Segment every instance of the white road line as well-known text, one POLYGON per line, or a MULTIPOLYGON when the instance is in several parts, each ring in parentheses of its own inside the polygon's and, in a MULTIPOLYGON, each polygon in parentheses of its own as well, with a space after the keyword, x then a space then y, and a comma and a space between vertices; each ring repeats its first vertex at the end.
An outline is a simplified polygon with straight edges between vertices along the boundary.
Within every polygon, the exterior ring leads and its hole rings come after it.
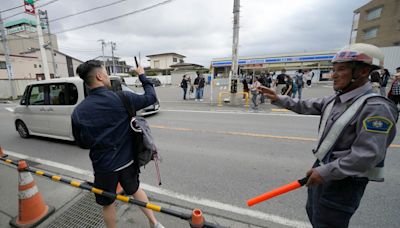
POLYGON ((320 116, 316 115, 305 115, 293 114, 273 113, 258 113, 254 112, 238 111, 214 111, 194 110, 188 110, 168 109, 162 109, 161 112, 174 112, 193 113, 202 113, 221 114, 230 114, 249 115, 253 115, 272 116, 278 116, 297 117, 316 118, 320 118, 320 116))
MULTIPOLYGON (((165 189, 153 186, 147 184, 141 183, 141 187, 145 190, 151 192, 185 201, 191 203, 197 204, 217 209, 251 217, 291 227, 304 228, 311 228, 311 225, 307 222, 297 220, 289 219, 284 217, 266 213, 260 211, 243 208, 232 205, 219 202, 207 199, 198 198, 186 195, 165 189)), ((5 153, 11 156, 36 162, 45 165, 50 166, 72 172, 89 177, 89 178, 93 178, 93 171, 80 169, 72 166, 63 164, 56 162, 43 159, 39 158, 32 157, 18 153, 9 151, 5 151, 5 153)))

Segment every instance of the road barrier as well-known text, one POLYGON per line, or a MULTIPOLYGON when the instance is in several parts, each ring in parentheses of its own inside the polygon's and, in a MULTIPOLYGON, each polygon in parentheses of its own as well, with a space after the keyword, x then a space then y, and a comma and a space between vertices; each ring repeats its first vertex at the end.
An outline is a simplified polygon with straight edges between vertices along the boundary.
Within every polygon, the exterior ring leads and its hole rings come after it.
MULTIPOLYGON (((39 176, 45 177, 52 180, 52 181, 64 183, 72 186, 78 188, 92 192, 109 198, 116 199, 123 202, 132 204, 166 214, 185 220, 189 222, 190 227, 195 228, 223 228, 222 226, 206 222, 204 218, 200 209, 194 209, 191 214, 180 212, 170 209, 161 207, 161 206, 150 203, 143 202, 123 195, 107 192, 97 188, 91 186, 90 183, 73 180, 68 179, 57 175, 53 175, 37 169, 30 167, 26 165, 26 167, 21 168, 21 172, 28 172, 33 173, 39 176)), ((18 167, 19 162, 17 162, 7 158, 8 155, 4 154, 4 152, 0 146, 0 160, 4 162, 18 167)))

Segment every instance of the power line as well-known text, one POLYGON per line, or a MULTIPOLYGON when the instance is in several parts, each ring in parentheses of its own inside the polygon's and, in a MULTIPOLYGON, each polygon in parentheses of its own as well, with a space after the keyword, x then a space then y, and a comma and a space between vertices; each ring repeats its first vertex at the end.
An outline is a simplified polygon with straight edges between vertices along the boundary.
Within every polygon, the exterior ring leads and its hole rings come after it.
MULTIPOLYGON (((34 8, 38 9, 40 8, 56 2, 60 0, 53 0, 47 3, 45 3, 34 8)), ((19 12, 21 13, 17 13, 10 16, 5 17, 3 20, 5 20, 21 14, 23 14, 26 12, 19 12)))
POLYGON ((0 11, 0 13, 6 12, 9 11, 16 9, 17 9, 24 6, 25 5, 18 5, 20 6, 16 6, 5 10, 0 11))
POLYGON ((124 17, 134 14, 149 10, 153 8, 155 8, 162 5, 170 3, 175 0, 168 0, 161 2, 138 10, 137 10, 124 14, 114 17, 106 19, 88 24, 64 30, 59 31, 54 33, 54 34, 58 34, 76 30, 91 26, 103 23, 114 20, 124 17))
POLYGON ((126 0, 120 0, 115 2, 114 2, 104 5, 100 6, 85 10, 72 14, 60 17, 49 21, 49 22, 53 22, 67 18, 74 16, 76 16, 82 14, 99 9, 103 8, 117 4, 122 3, 120 2, 128 1, 126 0))

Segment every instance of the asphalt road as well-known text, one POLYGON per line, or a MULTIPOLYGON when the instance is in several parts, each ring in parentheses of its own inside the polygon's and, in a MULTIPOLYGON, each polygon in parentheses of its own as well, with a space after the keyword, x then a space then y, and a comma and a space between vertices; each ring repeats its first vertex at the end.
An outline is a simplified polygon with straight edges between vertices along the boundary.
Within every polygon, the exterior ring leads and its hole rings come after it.
MULTIPOLYGON (((160 153, 163 159, 161 164, 162 188, 192 197, 203 198, 239 207, 247 208, 245 200, 281 185, 303 177, 314 161, 311 151, 315 144, 319 118, 310 116, 300 116, 285 112, 280 113, 272 112, 273 105, 265 105, 257 112, 245 111, 241 108, 227 106, 222 108, 207 104, 207 97, 204 103, 180 100, 181 90, 175 87, 157 88, 163 110, 156 115, 148 117, 160 153)), ((399 192, 400 186, 400 148, 389 148, 386 162, 386 178, 384 183, 370 183, 358 211, 351 221, 351 227, 398 227, 400 220, 399 192)), ((28 139, 21 139, 13 126, 12 113, 5 109, 13 104, 0 104, 0 145, 8 150, 73 166, 87 170, 92 169, 87 150, 79 148, 71 143, 36 137, 28 139)), ((307 221, 304 207, 306 199, 306 189, 304 188, 255 206, 251 209, 297 221, 307 221)), ((156 185, 156 177, 153 166, 151 165, 142 172, 141 179, 145 184, 156 185)), ((331 93, 331 89, 324 86, 318 86, 305 91, 304 96, 319 96, 331 93)), ((398 134, 393 144, 400 144, 400 138, 398 134)))

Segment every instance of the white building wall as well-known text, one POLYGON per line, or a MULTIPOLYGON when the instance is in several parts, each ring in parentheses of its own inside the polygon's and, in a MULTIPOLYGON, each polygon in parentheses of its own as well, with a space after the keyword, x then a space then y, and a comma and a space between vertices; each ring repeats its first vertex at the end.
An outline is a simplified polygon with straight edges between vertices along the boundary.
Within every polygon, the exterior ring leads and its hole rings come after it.
MULTIPOLYGON (((38 74, 43 73, 43 69, 38 65, 42 66, 40 59, 36 57, 30 58, 29 58, 10 56, 12 68, 13 70, 14 79, 36 79, 36 74, 38 74), (34 68, 35 63, 36 64, 36 68, 34 68)), ((8 79, 8 74, 6 69, 0 69, 0 79, 8 79)), ((0 55, 0 61, 5 61, 5 57, 2 55, 0 55)))
POLYGON ((390 73, 393 74, 395 73, 397 67, 400 67, 400 46, 391 46, 393 47, 388 47, 380 48, 383 52, 385 56, 384 63, 384 67, 389 70, 390 73))
POLYGON ((179 63, 182 58, 174 55, 163 55, 159 56, 155 56, 150 58, 150 67, 153 69, 157 69, 155 68, 162 69, 169 69, 171 65, 173 65, 179 63), (156 67, 154 62, 156 61, 159 61, 159 67, 156 67), (177 60, 177 62, 173 62, 173 58, 176 58, 177 60))

